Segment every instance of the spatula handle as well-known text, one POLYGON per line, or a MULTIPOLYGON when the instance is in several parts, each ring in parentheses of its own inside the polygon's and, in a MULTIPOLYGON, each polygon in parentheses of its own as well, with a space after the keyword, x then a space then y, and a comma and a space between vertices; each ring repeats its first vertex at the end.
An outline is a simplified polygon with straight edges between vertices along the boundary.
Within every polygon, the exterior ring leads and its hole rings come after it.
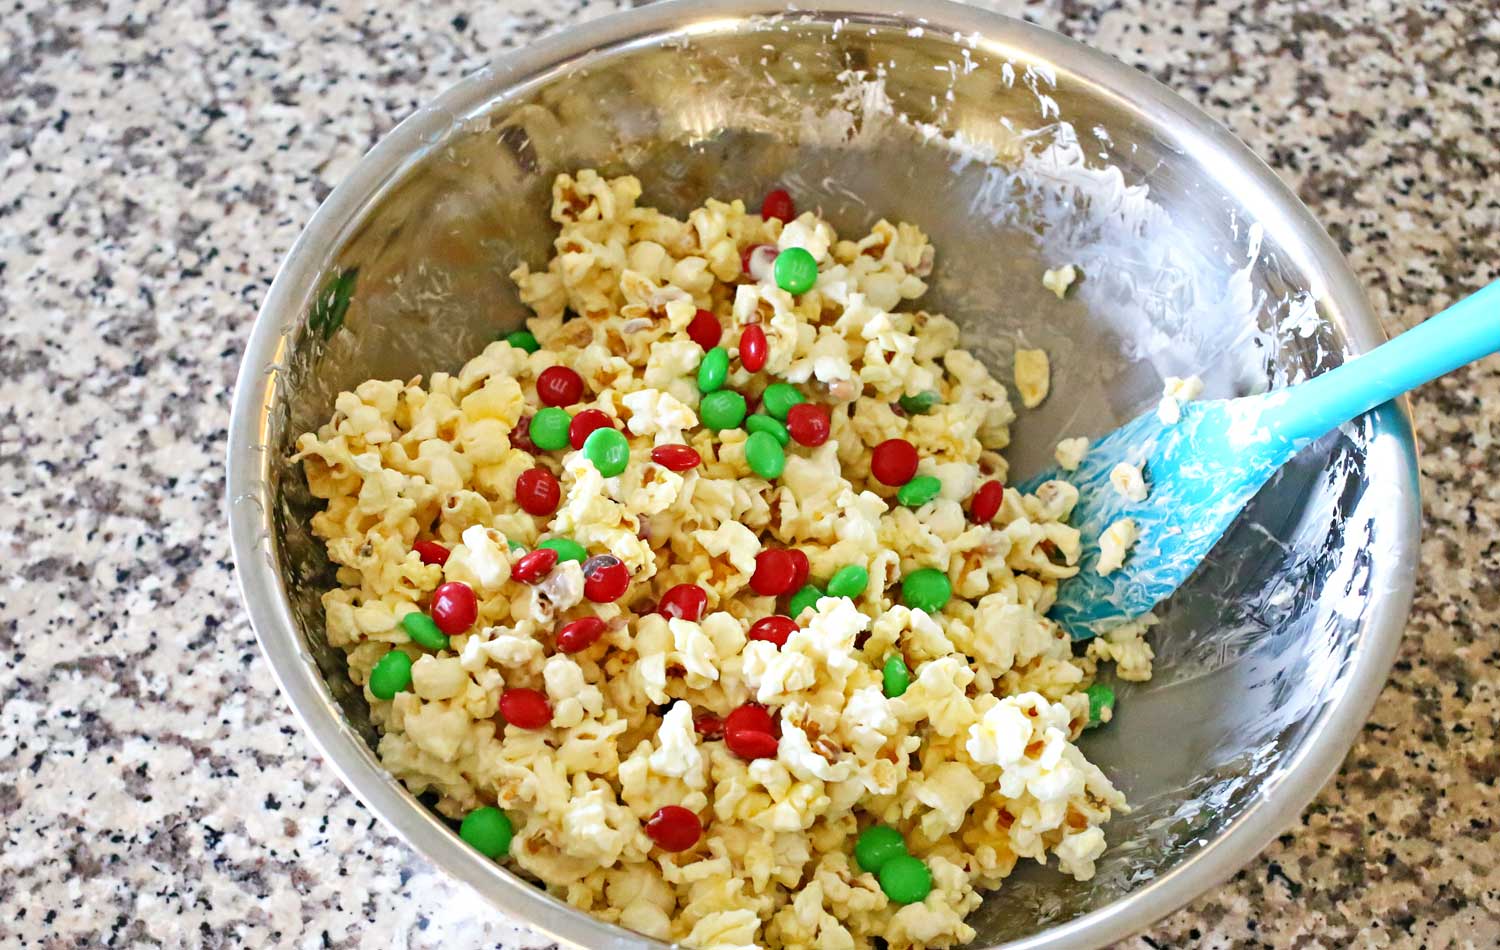
POLYGON ((1385 402, 1468 363, 1500 351, 1500 280, 1461 300, 1417 326, 1368 353, 1284 391, 1287 397, 1262 415, 1261 424, 1296 443, 1307 442, 1385 402))

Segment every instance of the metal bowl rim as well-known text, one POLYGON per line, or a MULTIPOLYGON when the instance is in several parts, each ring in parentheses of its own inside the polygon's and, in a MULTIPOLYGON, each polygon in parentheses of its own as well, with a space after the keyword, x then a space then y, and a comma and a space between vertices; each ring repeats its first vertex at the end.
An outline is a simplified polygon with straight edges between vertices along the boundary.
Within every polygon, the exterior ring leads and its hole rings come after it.
MULTIPOLYGON (((1268 229, 1303 266, 1319 299, 1330 303, 1353 354, 1382 343, 1384 335, 1347 263, 1314 218, 1267 166, 1220 124, 1155 80, 1098 51, 1029 23, 946 0, 843 0, 823 6, 789 8, 772 0, 672 0, 587 22, 517 50, 455 84, 388 134, 327 197, 288 253, 257 315, 237 377, 227 443, 226 508, 241 593, 258 640, 277 680, 315 746, 354 795, 426 861, 472 887, 497 908, 558 940, 581 946, 667 946, 570 907, 478 855, 386 773, 358 734, 346 723, 295 627, 283 581, 263 546, 271 535, 267 434, 285 328, 299 313, 324 254, 338 245, 372 202, 452 127, 452 120, 504 101, 584 58, 613 56, 633 47, 708 32, 735 32, 750 19, 784 14, 827 22, 841 17, 853 24, 900 24, 952 32, 1015 59, 1064 64, 1069 72, 1106 85, 1120 103, 1196 147, 1220 154, 1223 172, 1266 201, 1268 229)), ((1410 417, 1403 404, 1379 409, 1373 451, 1392 453, 1402 482, 1394 489, 1403 506, 1383 574, 1372 578, 1371 589, 1383 591, 1384 604, 1364 623, 1354 665, 1275 784, 1218 836, 1166 874, 1105 906, 995 950, 1099 947, 1145 928, 1234 874, 1291 824, 1337 770, 1385 682, 1410 609, 1416 573, 1397 566, 1416 563, 1421 506, 1410 417)))

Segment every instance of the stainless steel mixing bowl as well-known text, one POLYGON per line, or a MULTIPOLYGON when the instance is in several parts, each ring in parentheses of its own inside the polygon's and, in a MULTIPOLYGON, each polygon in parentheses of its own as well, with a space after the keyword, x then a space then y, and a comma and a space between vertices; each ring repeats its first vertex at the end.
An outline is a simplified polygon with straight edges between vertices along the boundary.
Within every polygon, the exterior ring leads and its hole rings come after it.
MULTIPOLYGON (((1336 249, 1298 201, 1224 128, 1146 77, 1085 47, 1016 20, 934 0, 849 0, 825 10, 783 15, 761 0, 706 0, 644 8, 572 29, 484 68, 401 125, 329 196, 287 258, 254 327, 235 395, 229 454, 229 516, 244 598, 270 664, 315 742, 352 791, 424 857, 520 920, 584 947, 658 945, 577 912, 479 856, 378 766, 364 702, 323 637, 318 595, 332 578, 306 523, 315 506, 288 454, 295 436, 328 418, 335 393, 360 381, 454 369, 523 314, 506 274, 522 259, 540 266, 550 250, 549 181, 556 172, 590 166, 640 176, 649 202, 680 214, 708 196, 756 198, 778 182, 849 230, 883 217, 912 221, 929 231, 940 255, 926 308, 949 313, 1003 379, 1016 344, 1048 349, 1055 369, 1052 398, 1017 424, 1013 460, 1020 474, 1039 465, 1059 436, 1098 433, 1152 405, 1165 375, 1203 374, 1214 396, 1264 389, 1331 366, 1378 343, 1380 328, 1336 249), (1083 269, 1077 293, 1061 304, 1040 286, 1042 269, 1065 262, 1083 269)), ((1419 514, 1412 434, 1402 409, 1389 406, 1317 443, 1264 490, 1188 586, 1161 612, 1156 679, 1122 689, 1117 721, 1083 740, 1087 754, 1115 778, 1136 809, 1107 826, 1111 847, 1094 880, 1077 884, 1041 867, 1024 867, 973 916, 981 946, 1090 948, 1142 928, 1233 873, 1290 823, 1341 762, 1384 680, 1410 604, 1419 514)))

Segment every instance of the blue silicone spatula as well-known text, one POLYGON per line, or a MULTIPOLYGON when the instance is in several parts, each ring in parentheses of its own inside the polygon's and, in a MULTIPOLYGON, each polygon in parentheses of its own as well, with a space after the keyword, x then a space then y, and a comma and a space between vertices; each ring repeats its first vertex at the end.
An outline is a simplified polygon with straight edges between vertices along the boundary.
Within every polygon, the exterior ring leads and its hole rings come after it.
POLYGON ((1095 442, 1075 473, 1052 468, 1018 486, 1028 494, 1050 479, 1066 479, 1079 488, 1079 501, 1069 522, 1081 532, 1080 574, 1061 583, 1050 615, 1076 639, 1085 639, 1145 613, 1172 594, 1193 572, 1253 496, 1275 472, 1310 443, 1332 429, 1424 383, 1500 349, 1500 282, 1495 282, 1372 351, 1302 383, 1258 396, 1184 403, 1178 423, 1167 425, 1152 410, 1095 442), (1116 520, 1133 519, 1140 537, 1120 568, 1103 577, 1097 571, 1101 536, 1116 520), (1140 466, 1150 494, 1143 502, 1132 502, 1111 485, 1110 473, 1119 462, 1140 466))

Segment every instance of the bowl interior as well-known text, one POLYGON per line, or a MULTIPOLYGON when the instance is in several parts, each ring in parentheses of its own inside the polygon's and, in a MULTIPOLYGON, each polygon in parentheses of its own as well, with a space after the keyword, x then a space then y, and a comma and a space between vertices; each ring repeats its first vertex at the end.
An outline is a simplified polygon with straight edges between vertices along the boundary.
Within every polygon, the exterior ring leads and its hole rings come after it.
MULTIPOLYGON (((932 289, 920 305, 955 318, 972 348, 1005 380, 1016 346, 1044 347, 1053 359, 1053 395, 1038 411, 1022 411, 1009 454, 1017 476, 1042 466, 1059 437, 1100 434, 1154 404, 1166 375, 1201 374, 1214 398, 1268 389, 1334 364, 1371 341, 1362 301, 1330 290, 1317 234, 1288 194, 1271 201, 1230 138, 1178 103, 1135 97, 1078 47, 1027 29, 982 39, 875 13, 752 19, 702 17, 626 35, 542 69, 485 72, 406 124, 376 157, 385 167, 348 186, 331 241, 305 248, 282 296, 280 356, 264 399, 271 552, 302 641, 350 725, 372 742, 363 701, 323 638, 319 595, 332 582, 327 563, 306 526, 315 506, 297 469, 284 461, 297 434, 327 420, 335 394, 363 380, 451 371, 525 315, 507 274, 520 261, 543 266, 556 231, 547 218, 553 175, 586 167, 639 176, 647 202, 681 215, 709 196, 753 202, 777 184, 851 233, 883 217, 919 224, 939 251, 932 289), (1068 262, 1084 272, 1076 293, 1061 303, 1041 286, 1042 270, 1068 262), (343 311, 337 277, 353 291, 343 311)), ((1076 883, 1044 868, 1024 867, 974 917, 981 947, 1026 937, 1113 903, 1203 852, 1254 807, 1270 801, 1351 684, 1372 615, 1401 609, 1399 547, 1410 508, 1410 433, 1392 410, 1348 426, 1309 449, 1263 491, 1187 587, 1159 612, 1156 676, 1148 685, 1122 684, 1116 722, 1084 739, 1084 749, 1125 791, 1135 809, 1106 826, 1111 847, 1092 882, 1076 883)), ((1288 822, 1313 789, 1294 794, 1288 822)))

